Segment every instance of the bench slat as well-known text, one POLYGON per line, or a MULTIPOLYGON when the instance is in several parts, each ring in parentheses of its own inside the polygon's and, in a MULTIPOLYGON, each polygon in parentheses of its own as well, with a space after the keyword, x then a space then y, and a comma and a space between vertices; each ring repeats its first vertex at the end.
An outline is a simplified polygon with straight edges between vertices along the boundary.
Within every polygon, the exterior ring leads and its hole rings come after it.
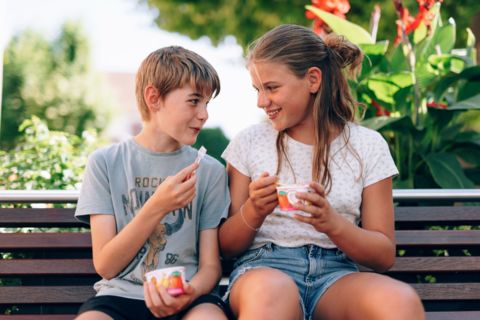
POLYGON ((62 248, 71 249, 87 249, 91 248, 91 238, 90 233, 4 233, 0 235, 0 249, 64 249, 62 248))
POLYGON ((480 300, 480 283, 431 283, 417 283, 413 284, 409 284, 417 291, 419 295, 422 300, 480 300))
POLYGON ((426 315, 426 319, 429 320, 476 320, 480 319, 480 311, 457 311, 453 312, 427 312, 426 315))
MULTIPOLYGON (((0 235, 0 249, 51 249, 72 248, 79 249, 91 247, 91 239, 89 233, 24 233, 5 233, 0 235)), ((480 230, 402 230, 396 232, 397 246, 465 246, 480 245, 480 230)))
POLYGON ((0 260, 0 275, 6 275, 10 276, 15 275, 96 275, 92 260, 90 259, 12 259, 10 260, 0 260))
POLYGON ((430 207, 395 207, 395 222, 423 222, 436 223, 453 222, 456 224, 460 223, 467 224, 476 223, 474 222, 480 223, 480 206, 442 206, 444 207, 436 206, 430 207))
POLYGON ((76 303, 80 304, 84 302, 95 294, 95 292, 92 286, 20 286, 22 287, 14 286, 0 286, 0 304, 61 304, 70 303, 74 304, 76 303))
POLYGON ((49 314, 40 315, 42 314, 36 315, 17 314, 19 315, 0 315, 0 320, 17 320, 15 319, 24 320, 71 320, 73 319, 77 316, 73 314, 64 314, 66 315, 58 314, 53 314, 47 315, 49 314))
POLYGON ((85 224, 77 220, 74 216, 75 208, 0 208, 0 226, 5 227, 85 227, 85 224))
POLYGON ((395 232, 396 238, 397 246, 464 246, 480 245, 480 230, 401 230, 395 232))
MULTIPOLYGON (((397 257, 394 266, 388 270, 388 273, 406 273, 429 272, 448 272, 452 273, 457 272, 480 272, 480 257, 476 256, 456 256, 454 257, 397 257)), ((372 271, 372 270, 362 266, 359 266, 361 271, 372 271)))

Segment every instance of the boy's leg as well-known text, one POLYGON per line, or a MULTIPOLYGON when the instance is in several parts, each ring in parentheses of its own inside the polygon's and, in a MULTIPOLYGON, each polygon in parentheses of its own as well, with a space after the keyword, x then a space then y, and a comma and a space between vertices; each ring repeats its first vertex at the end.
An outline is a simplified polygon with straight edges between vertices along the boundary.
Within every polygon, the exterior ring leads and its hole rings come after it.
POLYGON ((266 320, 270 319, 279 320, 292 320, 303 319, 303 311, 300 302, 300 296, 295 282, 286 274, 278 270, 271 268, 258 268, 247 271, 236 280, 230 292, 229 301, 233 311, 239 320, 258 319, 266 320))
POLYGON ((423 307, 417 294, 412 287, 404 283, 383 275, 366 272, 356 272, 345 276, 336 281, 324 294, 317 303, 314 314, 314 319, 357 319, 382 320, 411 319, 420 320, 425 319, 423 307))
POLYGON ((117 320, 138 319, 156 319, 146 306, 144 300, 132 299, 114 296, 95 296, 86 301, 80 308, 78 312, 78 316, 76 319, 84 320, 91 319, 113 319, 117 320))

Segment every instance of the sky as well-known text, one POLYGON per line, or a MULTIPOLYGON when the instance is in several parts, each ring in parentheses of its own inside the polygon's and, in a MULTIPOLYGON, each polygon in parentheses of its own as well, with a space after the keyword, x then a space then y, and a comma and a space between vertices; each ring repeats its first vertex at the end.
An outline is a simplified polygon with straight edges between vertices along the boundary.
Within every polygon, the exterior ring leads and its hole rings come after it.
POLYGON ((93 63, 96 69, 102 72, 128 72, 135 73, 142 60, 151 52, 161 47, 171 45, 179 45, 199 53, 213 65, 219 74, 221 82, 221 94, 209 104, 209 118, 205 127, 221 127, 230 140, 237 133, 251 124, 257 123, 264 118, 264 113, 256 107, 256 94, 251 85, 249 74, 245 67, 242 50, 233 37, 228 38, 219 47, 213 47, 207 37, 193 41, 186 36, 161 30, 152 22, 156 14, 135 0, 0 0, 0 34, 0 45, 5 44, 11 36, 27 28, 33 29, 52 39, 60 32, 61 25, 68 20, 81 21, 91 42, 93 63))

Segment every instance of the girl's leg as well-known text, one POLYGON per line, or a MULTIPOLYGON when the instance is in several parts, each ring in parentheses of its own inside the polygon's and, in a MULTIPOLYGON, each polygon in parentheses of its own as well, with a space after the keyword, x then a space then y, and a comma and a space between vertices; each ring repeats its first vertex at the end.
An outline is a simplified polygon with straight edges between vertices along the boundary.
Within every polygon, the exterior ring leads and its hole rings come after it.
POLYGON ((236 280, 230 292, 229 298, 231 307, 238 320, 242 320, 259 319, 266 320, 270 319, 275 320, 280 320, 285 319, 290 320, 303 319, 303 312, 300 303, 300 298, 297 286, 293 280, 286 274, 278 270, 270 268, 259 268, 247 271, 236 280))
POLYGON ((314 319, 348 319, 391 320, 424 320, 425 316, 422 304, 415 290, 410 286, 404 283, 380 274, 364 272, 359 272, 344 276, 332 285, 325 293, 317 304, 314 314, 314 319))
POLYGON ((216 305, 212 303, 202 303, 192 308, 181 320, 202 320, 206 319, 217 320, 227 320, 227 317, 221 308, 216 305))

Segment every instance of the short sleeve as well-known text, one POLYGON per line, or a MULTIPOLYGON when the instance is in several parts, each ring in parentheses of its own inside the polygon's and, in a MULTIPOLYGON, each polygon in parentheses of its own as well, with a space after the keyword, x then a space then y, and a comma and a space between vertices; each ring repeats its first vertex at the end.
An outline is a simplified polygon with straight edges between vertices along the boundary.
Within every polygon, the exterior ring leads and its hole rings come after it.
POLYGON ((364 179, 364 188, 386 178, 398 175, 398 171, 389 150, 388 144, 378 132, 374 132, 368 147, 368 154, 364 161, 365 166, 364 179))
POLYGON ((216 178, 209 181, 204 198, 202 202, 200 217, 200 223, 199 227, 200 231, 208 229, 217 228, 223 219, 227 218, 230 204, 230 196, 228 186, 228 181, 225 168, 219 164, 216 178))
POLYGON ((251 176, 250 171, 248 168, 248 159, 249 151, 248 153, 250 142, 248 132, 244 130, 231 140, 227 147, 222 154, 222 158, 236 169, 241 173, 246 176, 251 176))
POLYGON ((98 150, 90 155, 85 172, 79 197, 75 213, 75 217, 83 222, 89 223, 89 215, 97 213, 106 214, 114 214, 113 205, 111 199, 111 193, 108 176, 106 161, 101 152, 98 150))

